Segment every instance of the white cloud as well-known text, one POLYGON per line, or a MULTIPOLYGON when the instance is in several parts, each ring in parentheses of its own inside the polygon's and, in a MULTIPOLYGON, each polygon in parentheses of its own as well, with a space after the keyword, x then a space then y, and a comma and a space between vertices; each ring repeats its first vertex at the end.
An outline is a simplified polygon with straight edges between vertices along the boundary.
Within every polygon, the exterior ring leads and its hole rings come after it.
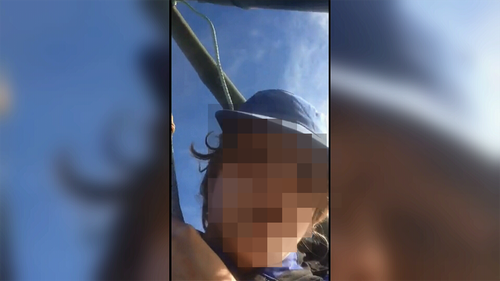
POLYGON ((235 77, 240 71, 241 66, 247 61, 247 56, 245 51, 245 55, 234 56, 237 57, 230 62, 226 68, 223 64, 222 66, 223 70, 228 76, 229 77, 235 77))
POLYGON ((227 63, 222 65, 224 72, 230 77, 236 77, 241 75, 241 67, 250 62, 261 64, 261 62, 266 53, 266 46, 261 45, 256 47, 248 48, 231 50, 226 54, 226 62, 228 58, 233 58, 227 63))
POLYGON ((280 40, 275 40, 274 42, 273 40, 272 46, 274 49, 278 49, 282 48, 283 42, 280 40))
POLYGON ((258 61, 257 62, 261 61, 266 52, 264 49, 258 49, 253 53, 253 57, 254 61, 258 61))

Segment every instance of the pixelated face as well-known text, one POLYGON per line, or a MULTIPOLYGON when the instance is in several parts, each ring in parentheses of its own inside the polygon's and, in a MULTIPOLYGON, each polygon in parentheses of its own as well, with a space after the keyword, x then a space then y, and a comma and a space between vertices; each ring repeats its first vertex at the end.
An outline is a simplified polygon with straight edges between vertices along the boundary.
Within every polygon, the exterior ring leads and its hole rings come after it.
POLYGON ((327 153, 325 149, 312 149, 301 141, 307 142, 306 137, 286 134, 257 134, 242 134, 226 136, 224 142, 222 170, 217 178, 212 180, 213 189, 209 194, 209 224, 217 227, 223 238, 223 251, 238 258, 238 267, 259 267, 280 266, 283 259, 288 253, 297 251, 297 243, 305 236, 311 236, 312 217, 317 206, 327 197, 328 175, 327 153))

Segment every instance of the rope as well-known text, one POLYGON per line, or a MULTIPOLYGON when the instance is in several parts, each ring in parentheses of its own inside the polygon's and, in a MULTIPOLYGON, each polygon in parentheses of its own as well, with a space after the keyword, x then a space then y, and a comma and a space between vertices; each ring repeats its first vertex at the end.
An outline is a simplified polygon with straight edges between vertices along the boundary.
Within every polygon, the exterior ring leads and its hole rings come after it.
POLYGON ((210 25, 212 31, 213 43, 214 43, 215 55, 216 62, 221 84, 225 94, 230 110, 234 110, 233 102, 232 101, 224 76, 220 60, 219 50, 215 28, 212 22, 208 17, 194 9, 191 5, 184 0, 177 1, 183 3, 187 6, 195 13, 206 20, 210 25))

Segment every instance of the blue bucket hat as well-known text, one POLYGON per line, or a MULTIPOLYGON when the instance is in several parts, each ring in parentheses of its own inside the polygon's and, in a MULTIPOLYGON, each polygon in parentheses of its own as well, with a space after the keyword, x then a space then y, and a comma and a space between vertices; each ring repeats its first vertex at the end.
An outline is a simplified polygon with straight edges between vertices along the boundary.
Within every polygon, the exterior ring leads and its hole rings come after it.
POLYGON ((248 119, 253 120, 266 120, 266 132, 274 132, 304 134, 311 135, 313 147, 328 148, 328 144, 326 136, 326 127, 319 112, 309 103, 303 99, 286 91, 273 89, 258 92, 250 98, 236 110, 223 110, 217 111, 215 115, 218 122, 224 132, 233 131, 241 131, 242 128, 237 128, 239 123, 238 120, 248 119))

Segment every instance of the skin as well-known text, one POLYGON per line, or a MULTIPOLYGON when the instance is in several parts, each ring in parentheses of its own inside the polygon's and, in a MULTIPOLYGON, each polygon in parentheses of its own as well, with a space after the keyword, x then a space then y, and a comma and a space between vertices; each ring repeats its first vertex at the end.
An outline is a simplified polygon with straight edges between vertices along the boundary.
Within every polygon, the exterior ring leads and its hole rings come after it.
MULTIPOLYGON (((313 208, 298 208, 292 205, 283 210, 280 203, 273 206, 262 206, 262 197, 272 200, 282 194, 261 194, 248 190, 248 186, 243 179, 237 180, 233 184, 230 175, 224 174, 218 177, 215 182, 214 192, 210 194, 212 206, 224 206, 209 208, 209 217, 210 225, 207 231, 208 238, 213 240, 219 237, 223 237, 223 246, 227 254, 233 257, 241 268, 264 267, 280 267, 283 259, 291 252, 297 250, 296 246, 300 239, 310 230, 313 208), (285 222, 267 222, 265 217, 256 217, 255 210, 263 207, 268 207, 268 212, 272 212, 271 208, 281 209, 284 217, 291 218, 285 222), (252 217, 248 219, 239 220, 235 215, 241 217, 252 217)), ((283 195, 283 200, 294 201, 298 194, 283 195)))
MULTIPOLYGON (((293 161, 285 161, 280 155, 271 155, 271 153, 283 152, 280 143, 283 139, 284 135, 261 135, 253 138, 253 142, 238 143, 239 151, 248 155, 253 155, 248 148, 255 147, 257 142, 264 142, 268 149, 267 158, 271 163, 231 163, 224 164, 217 178, 209 181, 209 224, 206 234, 208 240, 222 247, 224 252, 229 256, 243 273, 255 267, 280 266, 284 257, 297 249, 297 242, 303 237, 311 233, 311 221, 316 201, 328 195, 324 192, 313 192, 309 186, 309 193, 298 193, 297 186, 306 187, 311 184, 310 180, 297 180, 297 164, 293 161)), ((172 271, 173 280, 235 280, 219 258, 208 246, 191 226, 175 221, 172 225, 172 255, 176 257, 172 262, 172 269, 181 269, 172 271)), ((310 157, 310 151, 304 150, 301 157, 310 157)), ((248 136, 241 136, 240 140, 248 140, 248 136)))
MULTIPOLYGON (((432 148, 415 146, 395 135, 369 123, 332 114, 331 126, 336 129, 331 133, 331 179, 331 235, 331 273, 330 280, 498 280, 500 271, 499 246, 499 234, 498 195, 480 192, 481 187, 466 181, 457 173, 445 174, 430 158, 432 148), (472 193, 460 192, 461 188, 478 191, 472 193)), ((187 252, 178 247, 172 250, 175 256, 187 255, 182 260, 201 267, 199 273, 205 272, 206 276, 217 276, 217 272, 224 272, 225 268, 211 250, 199 246, 203 241, 186 226, 181 229, 192 235, 177 232, 180 240, 174 240, 173 245, 183 245, 194 250, 187 252), (207 257, 218 266, 203 267, 207 257), (206 256, 199 260, 196 251, 207 251, 206 256)), ((176 280, 200 280, 199 276, 178 276, 176 280)), ((162 271, 168 273, 168 267, 159 267, 162 271)), ((233 280, 229 276, 225 279, 219 276, 219 280, 233 280)))
POLYGON ((500 271, 498 264, 500 264, 498 249, 499 225, 498 204, 492 194, 483 191, 477 182, 464 180, 463 172, 444 171, 443 166, 436 165, 440 149, 420 140, 406 139, 395 133, 361 119, 337 116, 330 124, 337 129, 332 133, 331 175, 332 179, 331 186, 331 280, 498 280, 500 271))
POLYGON ((175 126, 174 122, 173 115, 171 115, 171 132, 172 134, 175 133, 175 126))
MULTIPOLYGON (((299 157, 311 158, 312 149, 304 149, 299 153, 293 150, 292 145, 284 149, 282 143, 288 141, 289 135, 273 134, 257 135, 240 135, 238 143, 239 157, 244 160, 238 163, 224 163, 222 169, 217 178, 210 180, 208 198, 208 214, 209 225, 206 232, 208 239, 221 246, 225 252, 243 272, 250 270, 256 267, 280 267, 283 259, 289 254, 297 251, 297 243, 305 236, 311 236, 311 230, 313 213, 321 198, 326 198, 327 193, 313 191, 309 186, 313 184, 311 179, 299 179, 298 165, 299 157), (257 146, 266 148, 268 162, 264 163, 250 160, 258 153, 257 146), (287 160, 282 156, 287 153, 292 154, 287 160), (308 192, 299 191, 299 188, 308 188, 308 192)), ((229 150, 222 152, 229 154, 233 152, 229 150)), ((304 169, 313 169, 309 167, 304 169)))
MULTIPOLYGON (((149 242, 145 252, 139 276, 139 280, 166 280, 170 278, 170 253, 177 258, 172 260, 171 268, 180 270, 172 270, 172 280, 204 280, 231 281, 235 280, 218 256, 212 251, 194 228, 189 225, 172 218, 171 225, 167 222, 157 229, 148 240, 149 242)), ((171 122, 171 129, 172 135, 175 131, 175 126, 172 115, 171 122)))
POLYGON ((224 264, 205 242, 194 228, 189 225, 173 220, 172 225, 172 255, 176 257, 172 261, 172 280, 220 280, 231 281, 235 280, 224 264), (174 270, 176 269, 183 269, 181 270, 174 270))

